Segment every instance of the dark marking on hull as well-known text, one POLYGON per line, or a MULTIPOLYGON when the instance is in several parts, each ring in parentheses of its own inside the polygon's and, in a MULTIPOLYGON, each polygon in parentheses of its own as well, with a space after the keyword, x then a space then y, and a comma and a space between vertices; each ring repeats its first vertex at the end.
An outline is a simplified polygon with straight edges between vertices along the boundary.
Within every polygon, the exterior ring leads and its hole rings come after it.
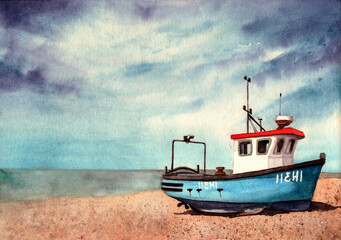
POLYGON ((162 186, 178 187, 183 187, 183 184, 181 183, 170 183, 162 182, 162 186))
POLYGON ((179 188, 169 188, 161 187, 162 190, 166 192, 182 192, 183 190, 179 188))
POLYGON ((213 201, 199 201, 187 199, 179 198, 175 198, 178 200, 191 206, 193 210, 201 212, 224 213, 234 213, 251 211, 255 209, 261 208, 265 208, 278 210, 289 211, 304 211, 310 206, 311 200, 306 200, 288 201, 268 203, 233 203, 213 201))

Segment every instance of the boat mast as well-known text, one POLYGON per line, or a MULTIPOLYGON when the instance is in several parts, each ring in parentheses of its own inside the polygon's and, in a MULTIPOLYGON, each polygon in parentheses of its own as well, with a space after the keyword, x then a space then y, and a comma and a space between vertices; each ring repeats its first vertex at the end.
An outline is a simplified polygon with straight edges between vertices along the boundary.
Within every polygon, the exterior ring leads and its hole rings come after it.
POLYGON ((249 83, 251 82, 251 78, 249 78, 246 76, 244 76, 244 80, 248 81, 247 82, 247 106, 246 110, 247 114, 247 133, 249 133, 249 115, 250 111, 249 106, 249 83))
POLYGON ((259 122, 252 116, 252 108, 249 107, 249 83, 251 82, 251 78, 249 78, 246 76, 244 76, 244 80, 248 81, 247 82, 247 106, 243 105, 243 110, 247 112, 247 133, 249 133, 249 123, 251 123, 255 132, 257 132, 256 128, 255 127, 252 122, 253 122, 259 126, 260 127, 260 131, 266 131, 262 126, 261 122, 262 120, 260 117, 259 122))

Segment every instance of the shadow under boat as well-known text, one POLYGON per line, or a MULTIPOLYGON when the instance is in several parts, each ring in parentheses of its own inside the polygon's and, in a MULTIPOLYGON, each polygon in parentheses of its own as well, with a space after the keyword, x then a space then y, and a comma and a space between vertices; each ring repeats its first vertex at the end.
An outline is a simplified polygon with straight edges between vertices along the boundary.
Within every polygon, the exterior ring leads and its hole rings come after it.
MULTIPOLYGON (((213 216, 218 216, 231 218, 247 216, 259 215, 262 216, 273 216, 281 214, 287 214, 291 212, 292 211, 286 211, 278 209, 273 209, 267 208, 260 212, 258 210, 257 212, 243 213, 213 213, 203 212, 191 209, 188 210, 182 213, 173 213, 176 215, 194 215, 213 216)), ((325 203, 312 201, 309 207, 305 210, 295 212, 322 212, 335 210, 339 208, 341 208, 341 206, 335 206, 325 203)))

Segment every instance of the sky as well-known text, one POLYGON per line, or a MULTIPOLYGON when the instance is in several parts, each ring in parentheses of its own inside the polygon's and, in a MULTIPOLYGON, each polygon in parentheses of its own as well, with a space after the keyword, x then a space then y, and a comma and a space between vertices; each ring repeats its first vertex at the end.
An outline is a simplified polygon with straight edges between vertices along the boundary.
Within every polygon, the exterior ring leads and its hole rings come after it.
MULTIPOLYGON (((317 159, 320 152, 325 152, 327 157, 323 172, 341 172, 340 134, 341 50, 341 1, 202 1, 157 0, 80 1, 58 0, 53 1, 0 1, 0 168, 61 169, 162 169, 171 162, 171 143, 173 139, 182 139, 183 135, 194 134, 194 140, 207 142, 207 168, 222 166, 232 169, 232 144, 230 134, 246 132, 245 113, 241 107, 246 104, 246 86, 245 75, 252 79, 250 86, 250 103, 254 117, 262 117, 265 130, 276 129, 274 120, 279 111, 279 94, 282 93, 282 114, 294 116, 294 121, 291 126, 304 132, 306 137, 298 143, 294 163, 317 159)), ((202 164, 202 149, 177 145, 176 165, 202 164)))

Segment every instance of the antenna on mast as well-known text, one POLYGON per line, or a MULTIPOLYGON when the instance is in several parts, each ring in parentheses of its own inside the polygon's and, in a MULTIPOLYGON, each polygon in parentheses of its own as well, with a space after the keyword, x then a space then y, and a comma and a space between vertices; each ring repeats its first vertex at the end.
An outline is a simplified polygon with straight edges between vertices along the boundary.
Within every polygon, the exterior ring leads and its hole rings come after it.
POLYGON ((263 119, 262 118, 258 118, 260 127, 260 131, 262 131, 262 121, 263 119))
POLYGON ((280 93, 280 99, 279 112, 279 116, 281 116, 281 103, 282 93, 280 93))
POLYGON ((279 110, 279 114, 280 115, 276 116, 275 121, 277 123, 278 127, 277 129, 283 129, 285 127, 290 125, 293 121, 293 117, 291 116, 282 116, 281 113, 281 103, 282 93, 280 93, 280 101, 279 110))

